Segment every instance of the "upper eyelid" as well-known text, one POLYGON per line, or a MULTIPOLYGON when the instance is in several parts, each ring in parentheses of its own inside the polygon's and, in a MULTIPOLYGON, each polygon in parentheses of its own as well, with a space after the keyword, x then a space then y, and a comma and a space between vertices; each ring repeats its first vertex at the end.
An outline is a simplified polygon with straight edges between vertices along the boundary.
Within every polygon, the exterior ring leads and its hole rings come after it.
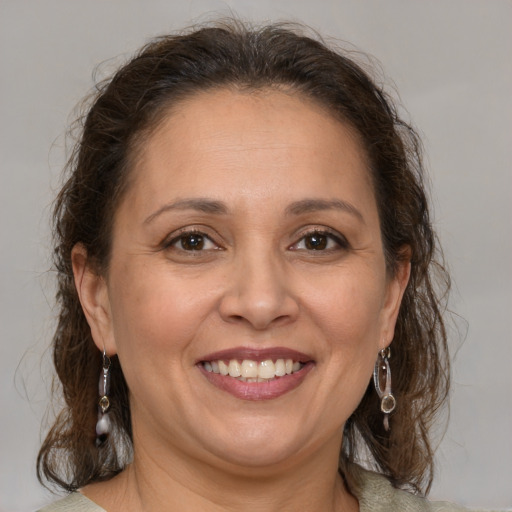
POLYGON ((185 227, 174 230, 172 232, 165 236, 162 243, 169 243, 185 235, 193 235, 195 234, 204 236, 213 241, 220 236, 216 231, 210 228, 203 226, 198 226, 194 227, 185 227))
POLYGON ((316 233, 332 235, 337 236, 343 236, 335 230, 331 228, 320 226, 318 227, 314 227, 306 228, 305 228, 304 232, 303 230, 301 236, 307 236, 308 234, 312 234, 316 233))
POLYGON ((336 230, 323 226, 321 227, 319 226, 317 227, 306 228, 304 231, 300 231, 296 236, 298 237, 297 240, 299 240, 309 235, 316 234, 320 234, 333 237, 333 238, 337 238, 347 243, 349 243, 347 239, 343 234, 336 230))

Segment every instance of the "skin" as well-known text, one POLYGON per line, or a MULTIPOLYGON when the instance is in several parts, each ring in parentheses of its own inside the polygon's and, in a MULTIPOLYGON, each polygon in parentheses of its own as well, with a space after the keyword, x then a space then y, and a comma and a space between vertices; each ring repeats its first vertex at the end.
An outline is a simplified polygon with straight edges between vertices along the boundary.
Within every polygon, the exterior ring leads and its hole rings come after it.
POLYGON ((118 354, 129 387, 134 436, 134 462, 113 480, 88 486, 82 492, 111 512, 118 510, 306 510, 311 511, 358 510, 357 501, 349 494, 336 470, 344 423, 356 408, 369 383, 378 352, 390 344, 402 295, 408 280, 409 264, 402 264, 394 277, 386 272, 377 207, 363 149, 356 134, 308 99, 276 90, 246 93, 221 90, 199 94, 175 106, 163 123, 151 134, 133 169, 131 184, 115 216, 109 274, 99 277, 88 264, 86 251, 78 244, 72 254, 77 289, 98 349, 118 354), (197 361, 214 352, 235 347, 260 348, 284 347, 306 353, 315 363, 298 387, 276 398, 256 401, 242 400, 212 385, 196 365, 197 361), (188 203, 172 209, 164 205, 196 198, 223 203, 224 212, 203 211, 188 203), (186 250, 189 231, 203 234, 203 250, 186 250), (340 203, 343 207, 298 208, 310 199, 340 203), (312 251, 312 232, 326 246, 312 251))

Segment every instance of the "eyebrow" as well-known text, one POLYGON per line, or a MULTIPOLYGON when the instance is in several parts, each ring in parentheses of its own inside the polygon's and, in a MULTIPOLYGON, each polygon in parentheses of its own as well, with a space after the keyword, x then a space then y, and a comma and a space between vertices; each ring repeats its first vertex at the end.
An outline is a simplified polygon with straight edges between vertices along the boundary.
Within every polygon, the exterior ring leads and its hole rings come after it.
MULTIPOLYGON (((219 215, 224 215, 228 213, 228 208, 223 202, 204 198, 191 198, 178 200, 164 205, 150 215, 144 220, 144 224, 148 224, 157 217, 166 212, 176 210, 195 210, 203 213, 219 215)), ((287 206, 285 210, 285 215, 298 215, 325 210, 330 210, 334 209, 343 211, 353 215, 364 222, 364 218, 360 211, 353 205, 345 201, 338 199, 327 200, 319 199, 306 199, 294 202, 287 206)))
POLYGON ((305 199, 289 204, 285 210, 286 215, 297 215, 325 210, 340 210, 355 216, 364 223, 364 218, 361 212, 354 206, 350 203, 339 199, 326 200, 320 199, 305 199))
POLYGON ((225 204, 219 201, 202 198, 193 198, 191 199, 184 199, 175 201, 164 205, 146 218, 143 224, 147 224, 163 213, 174 210, 195 210, 204 213, 220 215, 226 214, 228 210, 225 204))

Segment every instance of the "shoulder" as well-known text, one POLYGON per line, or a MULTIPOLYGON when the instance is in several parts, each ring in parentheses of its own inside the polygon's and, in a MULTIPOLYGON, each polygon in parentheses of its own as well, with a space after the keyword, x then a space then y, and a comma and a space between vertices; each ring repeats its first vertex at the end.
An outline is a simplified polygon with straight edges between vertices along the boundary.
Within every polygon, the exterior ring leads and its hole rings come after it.
POLYGON ((66 497, 51 504, 39 510, 38 512, 66 512, 70 511, 77 512, 107 512, 79 492, 75 492, 70 494, 66 497))
POLYGON ((469 509, 453 504, 445 502, 431 502, 424 498, 399 489, 394 488, 386 477, 377 473, 365 470, 359 466, 354 465, 350 467, 350 476, 347 475, 348 484, 351 491, 359 501, 360 508, 360 512, 394 512, 398 510, 408 512, 469 512, 469 509))

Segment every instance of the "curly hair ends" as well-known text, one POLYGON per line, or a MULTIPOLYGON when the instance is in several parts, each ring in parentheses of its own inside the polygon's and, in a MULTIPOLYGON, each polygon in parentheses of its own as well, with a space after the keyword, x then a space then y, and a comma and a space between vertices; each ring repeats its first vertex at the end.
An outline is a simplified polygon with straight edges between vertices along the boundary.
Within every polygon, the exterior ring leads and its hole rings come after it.
POLYGON ((81 136, 67 165, 67 179, 57 198, 54 211, 55 265, 58 277, 58 324, 53 340, 53 360, 66 402, 38 453, 38 478, 71 491, 96 481, 105 480, 122 471, 131 458, 132 433, 127 385, 117 358, 112 357, 111 417, 115 432, 104 445, 96 446, 94 433, 97 416, 97 386, 102 357, 95 346, 73 282, 71 249, 80 242, 100 275, 108 271, 112 220, 128 183, 139 148, 176 103, 192 95, 217 88, 252 90, 277 88, 310 98, 333 116, 356 130, 366 151, 376 196, 388 272, 392 276, 400 261, 411 258, 411 275, 397 320, 391 360, 394 393, 399 404, 391 419, 391 431, 384 430, 378 397, 370 385, 357 409, 346 422, 340 464, 350 472, 350 461, 366 461, 396 484, 426 494, 433 478, 433 450, 428 432, 447 396, 449 381, 447 337, 443 320, 444 306, 450 284, 430 221, 420 142, 414 130, 400 118, 392 101, 362 68, 352 60, 350 52, 328 48, 319 38, 305 35, 302 27, 286 25, 253 27, 234 20, 155 39, 117 71, 111 79, 100 83, 82 120, 81 136))

